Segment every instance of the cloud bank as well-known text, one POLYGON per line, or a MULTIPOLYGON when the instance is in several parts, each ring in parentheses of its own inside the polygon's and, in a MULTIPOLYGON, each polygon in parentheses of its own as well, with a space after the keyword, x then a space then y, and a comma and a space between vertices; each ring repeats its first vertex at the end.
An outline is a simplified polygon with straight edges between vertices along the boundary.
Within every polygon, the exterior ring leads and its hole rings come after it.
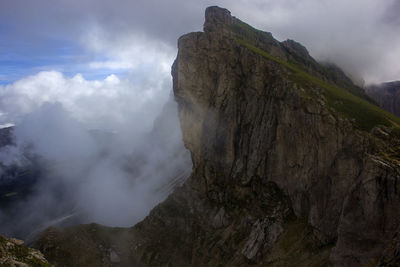
POLYGON ((251 23, 261 29, 271 32, 281 40, 288 38, 303 42, 317 59, 333 61, 355 75, 360 76, 368 82, 381 82, 400 78, 400 68, 395 60, 400 56, 399 18, 400 7, 397 0, 360 0, 350 1, 311 0, 297 1, 291 0, 275 1, 271 0, 229 1, 192 1, 174 0, 163 2, 153 0, 143 1, 135 1, 121 0, 117 1, 91 0, 57 2, 46 0, 39 0, 34 2, 2 1, 0 11, 0 25, 3 25, 4 37, 0 42, 1 47, 6 46, 13 56, 42 55, 52 55, 69 57, 68 62, 63 61, 58 64, 37 66, 36 69, 45 70, 49 67, 64 72, 72 72, 78 68, 86 76, 99 74, 99 67, 104 69, 103 75, 117 69, 125 71, 135 67, 135 58, 143 56, 156 58, 163 53, 168 59, 161 64, 169 66, 176 51, 176 39, 186 32, 202 30, 204 8, 210 5, 218 5, 230 9, 233 15, 251 23), (29 43, 28 49, 21 44, 29 43), (47 11, 51 4, 52 12, 47 11))
POLYGON ((121 81, 116 75, 110 75, 103 80, 85 80, 82 75, 78 74, 70 78, 66 77, 61 72, 50 71, 27 77, 7 86, 0 86, 0 124, 19 122, 21 117, 38 109, 46 102, 53 103, 58 102, 77 120, 85 123, 89 128, 110 129, 117 131, 123 130, 130 124, 140 122, 144 131, 149 130, 155 117, 159 112, 169 96, 171 85, 169 75, 162 70, 152 70, 160 78, 155 80, 145 77, 138 81, 126 80, 121 81))
MULTIPOLYGON (((3 167, 17 166, 26 169, 35 164, 39 165, 40 174, 30 193, 21 201, 15 202, 5 210, 0 210, 0 228, 3 234, 29 239, 45 227, 57 222, 64 222, 68 217, 69 223, 85 223, 94 222, 114 226, 131 226, 146 216, 150 209, 161 201, 190 174, 191 167, 190 156, 183 146, 177 114, 177 107, 170 95, 170 79, 160 80, 147 79, 137 80, 121 80, 115 75, 111 75, 103 80, 86 80, 79 74, 69 78, 58 72, 53 71, 39 73, 1 88, 0 107, 2 114, 2 122, 14 122, 15 145, 4 146, 0 151, 3 167)), ((27 176, 17 176, 13 179, 20 179, 21 184, 27 176)))

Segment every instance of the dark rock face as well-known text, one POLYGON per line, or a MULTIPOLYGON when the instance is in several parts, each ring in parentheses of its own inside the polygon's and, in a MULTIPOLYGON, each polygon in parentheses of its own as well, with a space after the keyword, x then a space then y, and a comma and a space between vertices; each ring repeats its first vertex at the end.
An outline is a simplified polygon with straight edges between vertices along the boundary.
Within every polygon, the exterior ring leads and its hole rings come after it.
MULTIPOLYGON (((400 211, 399 184, 399 142, 391 127, 376 126, 371 133, 355 129, 354 120, 345 118, 328 105, 328 101, 321 93, 324 89, 317 86, 307 87, 293 79, 292 71, 285 62, 294 58, 288 49, 298 50, 297 57, 307 56, 306 50, 293 42, 279 43, 268 33, 257 31, 235 18, 225 9, 211 7, 206 10, 205 32, 193 33, 182 36, 178 41, 179 52, 172 69, 174 94, 179 107, 179 114, 184 143, 192 155, 193 171, 185 184, 154 209, 145 220, 130 229, 118 230, 120 238, 108 239, 92 233, 93 225, 63 230, 48 229, 35 244, 54 263, 67 258, 71 267, 81 262, 89 250, 107 257, 97 246, 104 243, 118 255, 122 266, 219 266, 243 266, 253 264, 272 266, 290 266, 294 264, 301 266, 353 266, 376 265, 389 246, 396 247, 396 241, 393 237, 397 231, 400 211), (251 49, 238 39, 250 39, 259 49, 251 49), (91 241, 73 243, 78 233, 91 241)), ((106 266, 99 261, 94 264, 86 262, 86 266, 106 266)), ((325 77, 331 84, 336 81, 325 77)))
POLYGON ((395 81, 367 87, 366 90, 367 94, 378 103, 381 107, 390 112, 400 117, 400 81, 395 81))

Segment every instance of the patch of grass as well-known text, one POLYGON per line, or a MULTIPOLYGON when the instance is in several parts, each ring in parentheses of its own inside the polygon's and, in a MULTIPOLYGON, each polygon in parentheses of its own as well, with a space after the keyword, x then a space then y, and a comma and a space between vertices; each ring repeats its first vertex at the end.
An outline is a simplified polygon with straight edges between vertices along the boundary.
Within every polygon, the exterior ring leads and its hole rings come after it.
POLYGON ((338 67, 332 64, 328 64, 330 65, 325 65, 319 66, 323 68, 321 68, 321 73, 331 81, 332 81, 340 87, 344 88, 348 91, 352 93, 352 94, 364 99, 371 103, 375 105, 377 105, 377 103, 367 95, 363 89, 353 84, 351 80, 347 78, 345 73, 338 67))
POLYGON ((238 38, 245 40, 249 42, 256 42, 274 44, 278 41, 275 40, 270 32, 265 32, 254 28, 248 24, 238 19, 235 19, 233 24, 229 28, 236 34, 238 38))
POLYGON ((297 84, 307 89, 308 88, 318 87, 323 89, 323 93, 327 101, 327 105, 335 110, 344 117, 355 120, 355 126, 361 130, 370 131, 375 125, 384 125, 389 127, 398 128, 400 127, 400 118, 370 103, 366 100, 359 97, 342 88, 316 77, 308 73, 300 67, 279 58, 274 57, 263 50, 243 40, 239 39, 236 41, 253 52, 263 56, 265 58, 284 66, 291 72, 290 79, 297 84))
POLYGON ((247 39, 257 39, 258 37, 259 30, 256 29, 246 23, 243 22, 239 20, 235 20, 234 24, 231 26, 233 31, 239 35, 240 35, 247 39))
POLYGON ((6 198, 15 196, 19 193, 15 192, 11 192, 4 195, 5 198, 6 196, 6 198))

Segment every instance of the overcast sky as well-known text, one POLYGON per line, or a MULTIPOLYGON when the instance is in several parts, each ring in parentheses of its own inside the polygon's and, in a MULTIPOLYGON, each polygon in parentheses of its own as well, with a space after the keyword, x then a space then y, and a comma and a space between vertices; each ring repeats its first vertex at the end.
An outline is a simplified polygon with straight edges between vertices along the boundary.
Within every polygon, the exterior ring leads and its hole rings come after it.
POLYGON ((233 15, 263 30, 272 32, 278 40, 293 39, 304 44, 315 58, 334 62, 356 77, 360 77, 368 83, 400 80, 400 34, 400 1, 396 0, 252 0, 218 1, 170 0, 166 1, 146 0, 37 0, 33 1, 19 0, 0 0, 0 97, 2 102, 0 123, 6 123, 5 117, 18 117, 19 113, 29 112, 46 101, 58 101, 81 117, 91 115, 77 113, 82 109, 77 102, 92 95, 105 100, 110 94, 116 102, 122 99, 128 100, 145 96, 151 98, 157 95, 161 102, 165 100, 171 88, 170 67, 176 54, 176 41, 179 36, 190 31, 201 31, 204 18, 204 10, 207 6, 216 5, 228 8, 233 15))

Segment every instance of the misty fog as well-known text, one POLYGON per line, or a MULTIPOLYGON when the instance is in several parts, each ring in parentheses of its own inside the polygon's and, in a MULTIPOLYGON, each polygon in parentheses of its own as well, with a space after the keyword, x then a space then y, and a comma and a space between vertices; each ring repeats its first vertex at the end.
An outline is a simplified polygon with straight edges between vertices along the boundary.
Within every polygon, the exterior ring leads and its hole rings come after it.
MULTIPOLYGON (((114 93, 121 96, 102 95, 94 91, 88 100, 87 96, 74 97, 74 104, 68 102, 68 92, 65 99, 48 97, 39 102, 36 96, 25 100, 27 94, 18 94, 18 83, 13 84, 14 89, 2 98, 17 99, 11 107, 11 101, 7 107, 13 115, 9 117, 15 125, 13 129, 14 144, 2 146, 0 152, 1 172, 17 165, 23 175, 14 175, 15 183, 22 182, 35 176, 27 192, 18 192, 19 196, 12 192, 8 192, 10 201, 0 211, 0 234, 29 239, 49 225, 65 225, 94 222, 110 226, 132 226, 145 217, 152 208, 164 199, 177 186, 181 185, 191 172, 190 154, 183 146, 175 101, 170 94, 171 86, 168 81, 161 85, 162 89, 152 89, 160 94, 146 99, 143 95, 146 89, 134 88, 125 83, 122 87, 118 82, 111 86, 106 78, 103 85, 96 84, 96 89, 100 90, 105 87, 112 87, 114 93), (27 110, 17 109, 18 102, 35 102, 27 110), (123 101, 132 100, 122 109, 123 101), (119 109, 122 113, 114 112, 113 109, 119 109), (99 104, 104 110, 99 112, 99 104)), ((54 81, 52 90, 62 91, 64 85, 54 81)), ((7 116, 7 110, 3 104, 3 122, 7 116)), ((9 178, 2 175, 0 183, 9 178)), ((69 78, 60 77, 65 80, 69 78)))

